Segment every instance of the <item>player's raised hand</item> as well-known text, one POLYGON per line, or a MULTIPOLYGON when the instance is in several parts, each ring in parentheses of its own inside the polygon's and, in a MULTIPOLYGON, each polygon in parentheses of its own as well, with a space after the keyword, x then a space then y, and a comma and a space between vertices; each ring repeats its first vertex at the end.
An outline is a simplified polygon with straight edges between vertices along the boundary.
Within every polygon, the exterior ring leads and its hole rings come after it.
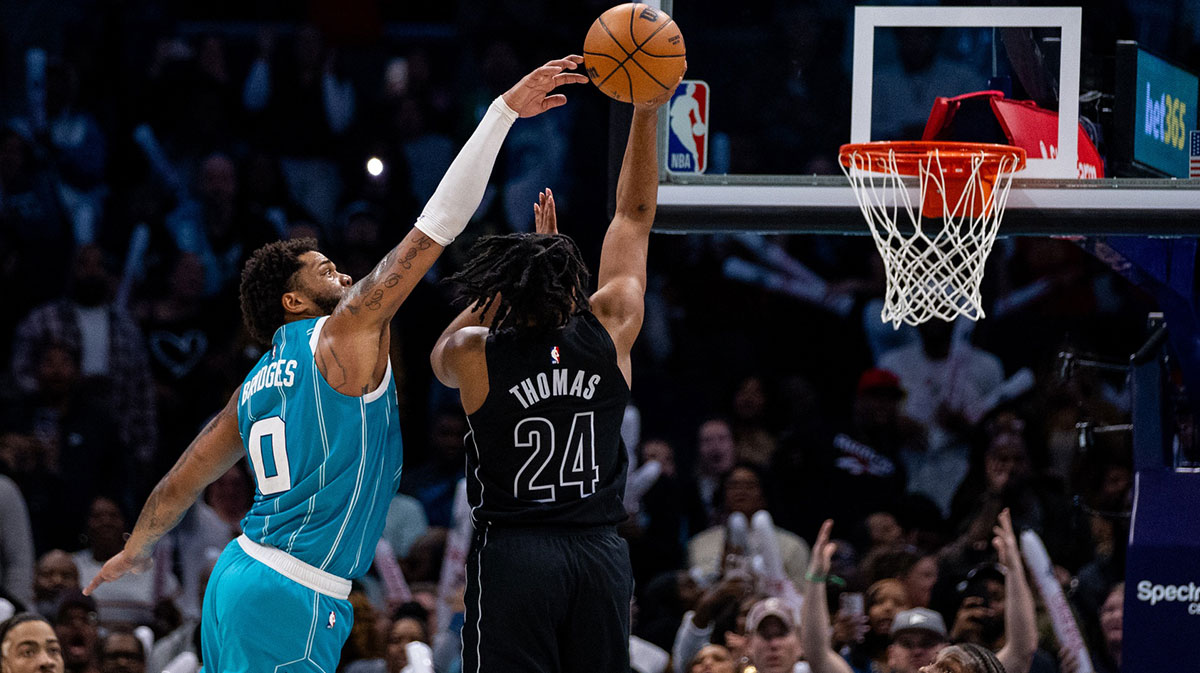
POLYGON ((115 581, 129 572, 140 573, 148 569, 152 564, 152 559, 148 557, 137 557, 127 553, 126 550, 122 550, 106 562, 90 583, 83 591, 84 595, 91 595, 94 590, 103 583, 115 581))
POLYGON ((635 109, 646 110, 654 110, 666 103, 669 102, 686 74, 686 63, 685 61, 683 72, 681 72, 677 80, 661 94, 657 97, 644 103, 634 103, 635 109))
POLYGON ((505 103, 522 118, 533 117, 545 111, 565 104, 567 99, 564 94, 550 94, 554 89, 562 85, 576 83, 584 83, 589 80, 585 75, 568 71, 576 70, 583 61, 583 57, 578 55, 570 55, 564 58, 550 61, 524 77, 502 96, 505 103))
POLYGON ((539 193, 539 202, 534 204, 535 224, 535 232, 541 234, 558 234, 555 205, 553 194, 551 189, 548 187, 543 192, 539 193))

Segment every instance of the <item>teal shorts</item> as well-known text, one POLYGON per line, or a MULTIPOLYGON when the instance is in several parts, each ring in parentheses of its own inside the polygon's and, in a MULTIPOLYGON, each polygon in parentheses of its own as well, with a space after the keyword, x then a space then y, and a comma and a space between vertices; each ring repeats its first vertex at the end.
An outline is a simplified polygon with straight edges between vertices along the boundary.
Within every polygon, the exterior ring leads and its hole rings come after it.
POLYGON ((248 555, 234 539, 221 554, 211 574, 203 600, 201 635, 203 671, 207 673, 292 672, 333 673, 337 668, 342 647, 349 635, 353 619, 352 603, 310 589, 284 576, 248 555))

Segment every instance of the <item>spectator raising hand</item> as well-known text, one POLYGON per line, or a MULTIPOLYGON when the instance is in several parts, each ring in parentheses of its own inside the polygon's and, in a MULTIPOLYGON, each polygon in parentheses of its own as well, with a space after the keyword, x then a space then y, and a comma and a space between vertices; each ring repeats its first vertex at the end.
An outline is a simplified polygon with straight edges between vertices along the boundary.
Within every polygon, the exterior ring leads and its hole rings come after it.
POLYGON ((1004 609, 1005 617, 1004 631, 1006 644, 997 652, 997 657, 1004 666, 1007 673, 1028 673, 1037 647, 1037 634, 1033 598, 1012 524, 1010 511, 1006 508, 1000 512, 994 531, 993 545, 997 551, 1000 563, 1006 570, 1004 585, 1005 589, 1004 609))
POLYGON ((846 661, 832 649, 830 621, 827 606, 826 584, 837 544, 830 540, 833 520, 826 520, 822 525, 812 549, 808 569, 804 578, 802 613, 800 622, 801 643, 813 673, 854 673, 846 661))

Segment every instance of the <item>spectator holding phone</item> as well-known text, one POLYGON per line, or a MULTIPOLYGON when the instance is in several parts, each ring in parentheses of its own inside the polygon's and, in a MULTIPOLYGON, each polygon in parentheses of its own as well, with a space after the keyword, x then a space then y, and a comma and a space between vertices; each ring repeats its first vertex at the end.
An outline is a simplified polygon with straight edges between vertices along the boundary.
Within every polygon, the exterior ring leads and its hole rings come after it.
POLYGON ((977 644, 994 652, 1007 673, 1029 673, 1037 648, 1037 634, 1032 592, 1027 579, 1008 508, 998 515, 998 525, 994 527, 993 545, 998 553, 999 565, 981 565, 971 572, 962 586, 963 598, 951 629, 951 641, 977 644))

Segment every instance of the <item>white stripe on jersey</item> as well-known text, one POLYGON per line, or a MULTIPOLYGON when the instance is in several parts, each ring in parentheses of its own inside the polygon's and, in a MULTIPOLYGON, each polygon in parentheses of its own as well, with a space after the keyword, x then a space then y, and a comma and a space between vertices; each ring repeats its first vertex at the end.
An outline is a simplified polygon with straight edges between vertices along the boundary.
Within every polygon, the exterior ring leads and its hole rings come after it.
POLYGON ((477 600, 477 645, 476 658, 477 664, 476 673, 480 673, 482 669, 481 654, 480 648, 481 642, 482 600, 482 558, 483 552, 486 546, 488 529, 485 526, 480 548, 477 557, 477 585, 478 589, 477 600))
MULTIPOLYGON (((392 405, 390 403, 385 406, 385 428, 390 434, 390 409, 392 405)), ((401 461, 393 477, 393 482, 397 481, 401 476, 403 468, 403 459, 401 455, 401 461)), ((398 404, 398 398, 397 400, 397 406, 398 404)))
MULTIPOLYGON (((313 360, 311 364, 311 377, 313 381, 314 398, 317 413, 318 427, 323 449, 324 458, 318 470, 319 486, 318 490, 309 500, 307 513, 301 524, 290 537, 285 551, 290 552, 298 535, 309 522, 314 511, 316 498, 325 485, 325 469, 330 450, 319 387, 319 379, 320 373, 316 363, 315 352, 313 352, 313 360)), ((310 340, 310 346, 314 342, 310 340)))
MULTIPOLYGON (((368 528, 364 526, 360 537, 360 541, 356 553, 353 568, 358 568, 361 557, 361 552, 365 543, 365 538, 368 528)), ((382 478, 374 479, 374 486, 370 503, 367 510, 369 512, 374 510, 375 504, 378 494, 380 484, 383 480, 382 478)), ((384 455, 380 452, 381 462, 379 473, 382 471, 384 455)))
POLYGON ((325 570, 334 557, 360 495, 365 471, 367 447, 367 424, 365 414, 365 401, 360 396, 361 434, 361 439, 360 443, 361 451, 359 468, 356 478, 356 484, 342 524, 326 558, 320 567, 321 570, 325 570))
MULTIPOLYGON (((286 419, 286 405, 287 397, 284 393, 282 385, 275 385, 276 389, 280 396, 281 400, 281 406, 280 419, 286 419)), ((262 535, 264 539, 268 532, 270 515, 264 516, 262 535)), ((280 330, 281 338, 281 344, 279 348, 280 354, 286 346, 286 330, 280 330)), ((274 512, 278 515, 279 507, 279 500, 277 496, 274 501, 274 512)), ((274 345, 272 349, 274 352, 274 345)))
POLYGON ((475 432, 468 416, 466 418, 469 429, 467 436, 471 438, 472 445, 475 447, 476 459, 476 466, 474 470, 474 476, 480 487, 480 493, 479 504, 471 509, 471 514, 472 522, 478 524, 479 520, 476 516, 476 511, 482 504, 484 500, 483 496, 484 486, 483 482, 479 477, 479 466, 481 463, 481 458, 479 448, 475 438, 475 432))

